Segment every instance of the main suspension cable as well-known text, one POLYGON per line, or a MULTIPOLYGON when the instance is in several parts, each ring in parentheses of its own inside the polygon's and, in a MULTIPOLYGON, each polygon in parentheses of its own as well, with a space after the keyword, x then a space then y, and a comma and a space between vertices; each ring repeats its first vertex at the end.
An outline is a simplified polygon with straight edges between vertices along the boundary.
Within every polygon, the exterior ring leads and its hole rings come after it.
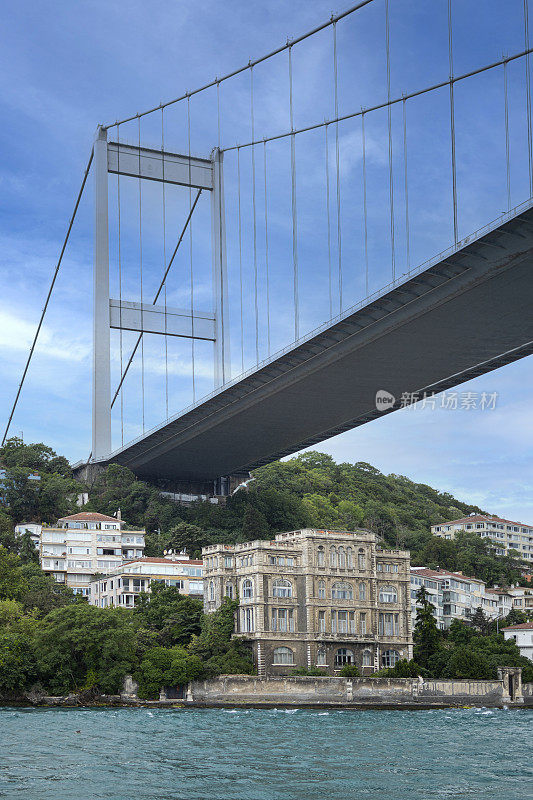
MULTIPOLYGON (((402 103, 404 99, 409 100, 460 82, 469 78, 502 66, 505 61, 510 62, 520 59, 533 52, 533 47, 519 52, 457 76, 455 76, 409 93, 404 93, 390 100, 390 105, 402 103)), ((294 134, 299 134, 319 129, 323 127, 359 117, 362 113, 366 114, 384 109, 389 105, 388 100, 377 104, 354 112, 336 116, 326 120, 296 129, 293 132, 289 130, 253 141, 243 142, 223 148, 222 152, 229 152, 238 148, 246 148, 264 141, 270 142, 289 137, 294 134)))
MULTIPOLYGON (((312 29, 264 55, 254 60, 251 60, 246 64, 220 78, 216 78, 208 83, 194 90, 188 92, 178 97, 142 112, 120 120, 118 124, 122 124, 150 114, 158 110, 183 101, 192 96, 202 92, 230 79, 263 62, 283 52, 289 47, 297 44, 316 34, 330 26, 345 18, 364 7, 371 4, 375 0, 362 0, 339 14, 332 14, 328 20, 312 29)), ((102 126, 104 130, 118 123, 112 123, 106 126, 102 126)))

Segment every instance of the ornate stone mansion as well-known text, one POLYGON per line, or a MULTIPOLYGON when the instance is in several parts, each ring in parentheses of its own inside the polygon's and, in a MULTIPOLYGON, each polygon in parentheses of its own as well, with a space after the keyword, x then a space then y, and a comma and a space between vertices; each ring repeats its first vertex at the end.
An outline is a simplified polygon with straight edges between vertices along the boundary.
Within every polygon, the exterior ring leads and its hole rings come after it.
POLYGON ((335 675, 347 664, 357 665, 362 674, 369 674, 381 668, 394 665, 399 659, 413 657, 410 621, 410 564, 408 551, 379 549, 374 533, 364 530, 349 532, 304 529, 276 535, 273 541, 257 541, 233 545, 218 544, 204 548, 204 606, 207 613, 217 610, 225 596, 239 599, 235 635, 250 640, 259 675, 286 675, 298 668, 322 667, 325 674, 335 675))

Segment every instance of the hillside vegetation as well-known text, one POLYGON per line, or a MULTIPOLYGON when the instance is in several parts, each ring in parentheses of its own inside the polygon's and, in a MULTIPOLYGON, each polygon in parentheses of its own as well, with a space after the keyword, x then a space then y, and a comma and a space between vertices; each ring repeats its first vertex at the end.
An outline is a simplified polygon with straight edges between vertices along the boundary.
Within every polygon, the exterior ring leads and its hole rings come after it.
POLYGON ((413 564, 461 571, 494 584, 520 583, 523 566, 517 557, 501 557, 494 555, 489 544, 474 534, 463 533, 454 542, 431 536, 430 525, 483 510, 424 484, 416 483, 401 475, 385 475, 368 463, 337 463, 327 454, 308 452, 284 462, 276 462, 254 471, 254 481, 227 499, 226 505, 198 502, 187 509, 161 497, 156 487, 139 480, 126 467, 110 465, 90 488, 74 481, 67 462, 44 444, 25 445, 19 439, 10 439, 0 451, 0 462, 7 470, 4 492, 4 511, 0 513, 0 535, 4 544, 15 548, 11 533, 13 523, 33 520, 54 523, 59 516, 78 510, 75 504, 77 492, 88 491, 90 499, 86 509, 114 515, 118 508, 130 527, 146 527, 147 555, 158 556, 167 548, 186 549, 190 555, 199 555, 203 546, 215 542, 231 543, 272 536, 278 532, 307 527, 351 530, 364 527, 374 531, 386 547, 410 549, 413 564), (31 481, 27 476, 34 471, 40 472, 41 482, 31 481))

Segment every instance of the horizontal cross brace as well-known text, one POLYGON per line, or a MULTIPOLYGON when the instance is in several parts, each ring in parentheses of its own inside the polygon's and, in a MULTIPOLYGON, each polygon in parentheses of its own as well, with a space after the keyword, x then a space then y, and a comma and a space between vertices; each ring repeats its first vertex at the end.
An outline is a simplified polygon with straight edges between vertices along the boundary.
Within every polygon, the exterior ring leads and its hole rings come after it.
POLYGON ((108 147, 108 169, 110 173, 193 187, 208 190, 213 190, 213 169, 211 160, 187 156, 120 143, 109 142, 108 147))
POLYGON ((215 316, 211 313, 195 312, 194 316, 187 310, 172 308, 163 306, 122 301, 110 299, 110 328, 128 330, 146 333, 164 334, 179 337, 215 341, 215 316))

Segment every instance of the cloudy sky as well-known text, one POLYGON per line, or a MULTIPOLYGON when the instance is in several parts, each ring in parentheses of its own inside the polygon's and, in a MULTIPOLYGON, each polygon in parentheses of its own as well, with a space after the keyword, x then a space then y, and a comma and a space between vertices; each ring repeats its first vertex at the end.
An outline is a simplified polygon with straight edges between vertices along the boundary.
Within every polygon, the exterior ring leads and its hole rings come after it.
MULTIPOLYGON (((4 123, 0 131, 0 413, 6 421, 98 124, 110 123, 152 107, 229 72, 343 10, 323 0, 195 2, 46 2, 22 0, 4 10, 0 54, 0 104, 4 123)), ((526 359, 459 387, 458 408, 415 408, 395 413, 323 444, 320 448, 343 461, 368 461, 384 471, 407 475, 496 513, 529 522, 533 520, 532 422, 533 360, 526 359), (463 392, 497 394, 495 408, 462 408, 463 392)), ((75 461, 90 450, 91 264, 91 188, 89 184, 11 432, 29 440, 44 440, 75 461)), ((460 237, 470 233, 508 208, 505 165, 503 72, 501 68, 456 88, 460 237)), ((329 307, 328 259, 338 263, 335 128, 330 125, 327 151, 323 131, 298 137, 296 145, 301 331, 309 330, 327 319, 329 307), (327 248, 325 162, 330 172, 331 249, 327 248)), ((411 267, 451 245, 448 94, 445 89, 407 104, 411 267)), ((270 285, 269 303, 265 291, 264 147, 255 148, 259 292, 257 349, 261 359, 268 354, 268 318, 271 353, 288 342, 293 329, 290 141, 267 146, 270 285)), ((252 158, 250 147, 225 154, 233 375, 252 364, 256 354, 253 269, 252 158), (243 326, 246 341, 241 343, 239 261, 243 263, 243 326), (241 176, 241 245, 238 249, 238 168, 241 176)), ((140 133, 143 143, 160 148, 163 130, 166 148, 187 153, 190 126, 191 151, 205 157, 219 139, 225 148, 251 140, 249 72, 220 86, 221 127, 218 131, 216 92, 211 92, 143 119, 140 133)), ((391 93, 394 97, 446 79, 449 72, 446 0, 390 0, 391 93)), ((378 0, 337 26, 339 113, 344 114, 384 101, 387 92, 383 0, 378 0)), ((524 48, 523 0, 487 0, 480 6, 479 0, 454 0, 454 72, 458 75, 524 48)), ((166 412, 166 389, 172 414, 212 389, 209 354, 204 345, 196 345, 194 397, 191 376, 191 345, 173 342, 165 355, 161 342, 147 342, 144 355, 145 426, 157 424, 166 412)), ((364 296, 365 270, 362 252, 361 129, 359 117, 339 127, 339 175, 342 197, 343 309, 364 296)), ((366 114, 369 287, 378 290, 390 279, 387 113, 366 114)), ((296 129, 334 116, 331 28, 293 50, 293 110, 296 129)), ((168 190, 164 205, 160 187, 151 187, 141 197, 145 298, 153 292, 167 251, 189 205, 188 193, 168 190)), ((254 71, 254 125, 257 138, 290 130, 286 53, 254 71)), ((175 279, 168 287, 168 305, 188 304, 191 251, 196 309, 209 307, 208 206, 198 205, 192 240, 177 259, 175 279)), ((508 65, 511 206, 525 200, 529 191, 523 59, 508 65)), ((138 300, 138 185, 125 179, 121 184, 124 297, 138 300)), ((397 271, 407 266, 402 104, 392 114, 397 271)), ((125 420, 114 419, 115 446, 140 433, 142 367, 136 363, 125 387, 125 420)), ((117 183, 110 180, 112 286, 117 289, 117 183)), ((110 137, 137 142, 138 123, 110 130, 110 137)), ((334 270, 330 302, 339 308, 339 284, 334 270)), ((114 379, 119 368, 119 342, 113 338, 114 379)))

